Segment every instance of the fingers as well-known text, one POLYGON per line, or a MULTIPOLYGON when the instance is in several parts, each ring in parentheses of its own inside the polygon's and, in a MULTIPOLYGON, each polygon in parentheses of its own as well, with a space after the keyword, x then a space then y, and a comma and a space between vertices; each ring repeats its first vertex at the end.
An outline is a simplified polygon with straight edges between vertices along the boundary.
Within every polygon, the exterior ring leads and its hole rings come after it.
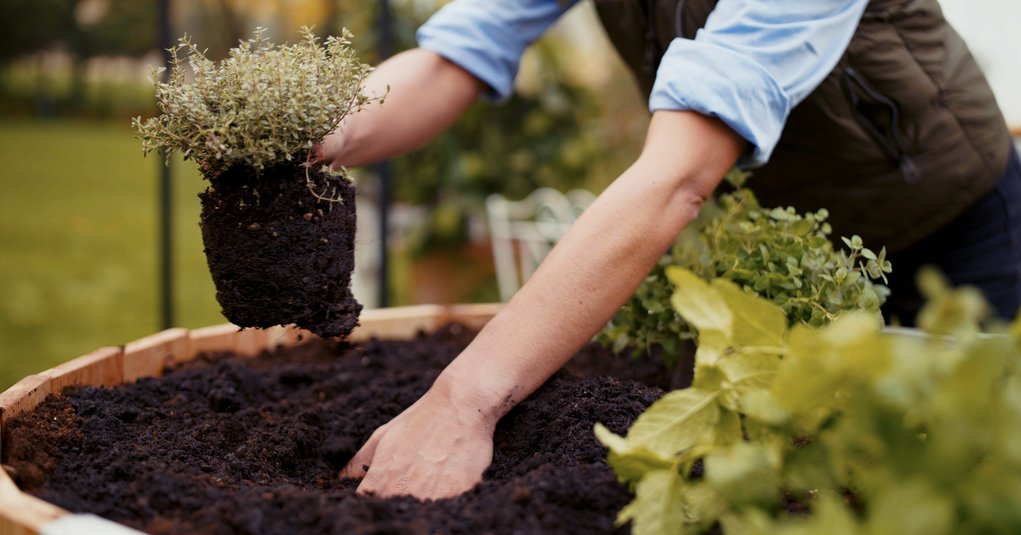
POLYGON ((392 478, 391 484, 401 490, 394 492, 386 492, 386 478, 379 476, 383 471, 378 470, 366 473, 358 487, 356 493, 363 495, 373 495, 383 497, 388 497, 395 494, 406 494, 411 481, 407 476, 392 478))
POLYGON ((372 434, 369 439, 340 472, 339 477, 344 478, 356 479, 365 477, 369 466, 371 466, 375 451, 380 439, 385 432, 385 426, 377 429, 372 434))
POLYGON ((308 157, 308 162, 312 164, 323 163, 327 163, 322 143, 316 143, 310 151, 308 157))
POLYGON ((386 443, 377 448, 375 462, 364 476, 357 489, 358 494, 367 494, 379 497, 390 497, 402 495, 411 495, 421 499, 441 499, 454 497, 469 490, 482 479, 482 474, 491 461, 492 453, 484 451, 485 447, 475 448, 484 454, 478 459, 470 458, 453 458, 439 466, 440 470, 421 459, 417 464, 393 463, 393 453, 386 443))

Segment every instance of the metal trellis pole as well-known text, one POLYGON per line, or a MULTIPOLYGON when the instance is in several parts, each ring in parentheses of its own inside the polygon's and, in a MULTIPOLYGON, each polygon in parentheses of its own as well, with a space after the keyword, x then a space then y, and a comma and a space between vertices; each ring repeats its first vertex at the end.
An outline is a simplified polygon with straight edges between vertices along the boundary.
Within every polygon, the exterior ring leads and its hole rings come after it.
MULTIPOLYGON (((161 157, 159 161, 160 171, 159 178, 158 237, 159 319, 161 328, 165 329, 174 326, 173 272, 172 195, 171 173, 170 164, 161 157)), ((169 52, 171 45, 170 12, 170 0, 157 0, 157 34, 165 69, 162 76, 164 82, 168 81, 171 58, 169 52)))
MULTIPOLYGON (((376 168, 380 183, 378 203, 379 207, 379 227, 380 231, 379 250, 379 279, 378 306, 383 307, 389 306, 389 212, 391 201, 391 167, 389 161, 384 161, 377 164, 376 168)), ((390 8, 388 0, 379 0, 378 29, 379 40, 377 45, 381 62, 390 56, 392 48, 392 36, 391 29, 392 25, 390 8)))

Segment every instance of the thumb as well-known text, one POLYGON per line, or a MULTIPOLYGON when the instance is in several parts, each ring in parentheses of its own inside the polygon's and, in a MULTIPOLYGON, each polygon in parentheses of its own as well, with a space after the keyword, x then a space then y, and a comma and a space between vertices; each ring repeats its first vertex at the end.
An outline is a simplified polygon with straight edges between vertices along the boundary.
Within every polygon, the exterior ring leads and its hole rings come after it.
POLYGON ((375 451, 380 439, 385 433, 385 426, 376 429, 367 441, 340 472, 338 477, 352 479, 363 478, 371 465, 375 451))

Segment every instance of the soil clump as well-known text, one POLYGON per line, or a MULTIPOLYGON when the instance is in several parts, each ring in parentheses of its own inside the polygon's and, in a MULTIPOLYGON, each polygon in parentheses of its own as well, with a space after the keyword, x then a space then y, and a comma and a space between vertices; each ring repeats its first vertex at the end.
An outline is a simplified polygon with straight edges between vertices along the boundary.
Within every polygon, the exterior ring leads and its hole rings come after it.
POLYGON ((227 320, 242 327, 262 327, 295 324, 326 338, 347 335, 357 324, 361 306, 352 295, 350 285, 354 264, 354 243, 356 223, 354 186, 348 179, 298 165, 284 165, 259 171, 246 167, 235 167, 210 178, 211 187, 201 194, 201 229, 207 260, 216 288, 216 298, 227 320))

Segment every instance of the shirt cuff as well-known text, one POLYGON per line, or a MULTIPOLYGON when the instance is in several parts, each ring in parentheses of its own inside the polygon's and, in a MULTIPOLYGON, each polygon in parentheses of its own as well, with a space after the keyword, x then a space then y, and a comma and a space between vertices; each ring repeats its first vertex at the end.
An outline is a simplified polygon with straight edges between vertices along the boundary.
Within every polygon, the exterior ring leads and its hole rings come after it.
POLYGON ((666 110, 688 110, 718 118, 753 146, 753 150, 739 160, 738 165, 744 168, 759 167, 767 162, 778 141, 792 106, 790 98, 769 71, 748 56, 708 42, 683 39, 674 39, 661 61, 649 102, 649 111, 666 110))
MULTIPOLYGON (((519 68, 523 47, 505 46, 497 50, 485 44, 493 41, 493 35, 489 32, 501 32, 503 29, 481 25, 467 25, 457 18, 446 16, 442 9, 424 25, 419 28, 417 35, 419 47, 433 51, 470 73, 488 86, 484 96, 490 100, 499 101, 507 100, 513 92, 514 80, 519 68)), ((506 38, 498 39, 505 43, 513 40, 506 38)))

